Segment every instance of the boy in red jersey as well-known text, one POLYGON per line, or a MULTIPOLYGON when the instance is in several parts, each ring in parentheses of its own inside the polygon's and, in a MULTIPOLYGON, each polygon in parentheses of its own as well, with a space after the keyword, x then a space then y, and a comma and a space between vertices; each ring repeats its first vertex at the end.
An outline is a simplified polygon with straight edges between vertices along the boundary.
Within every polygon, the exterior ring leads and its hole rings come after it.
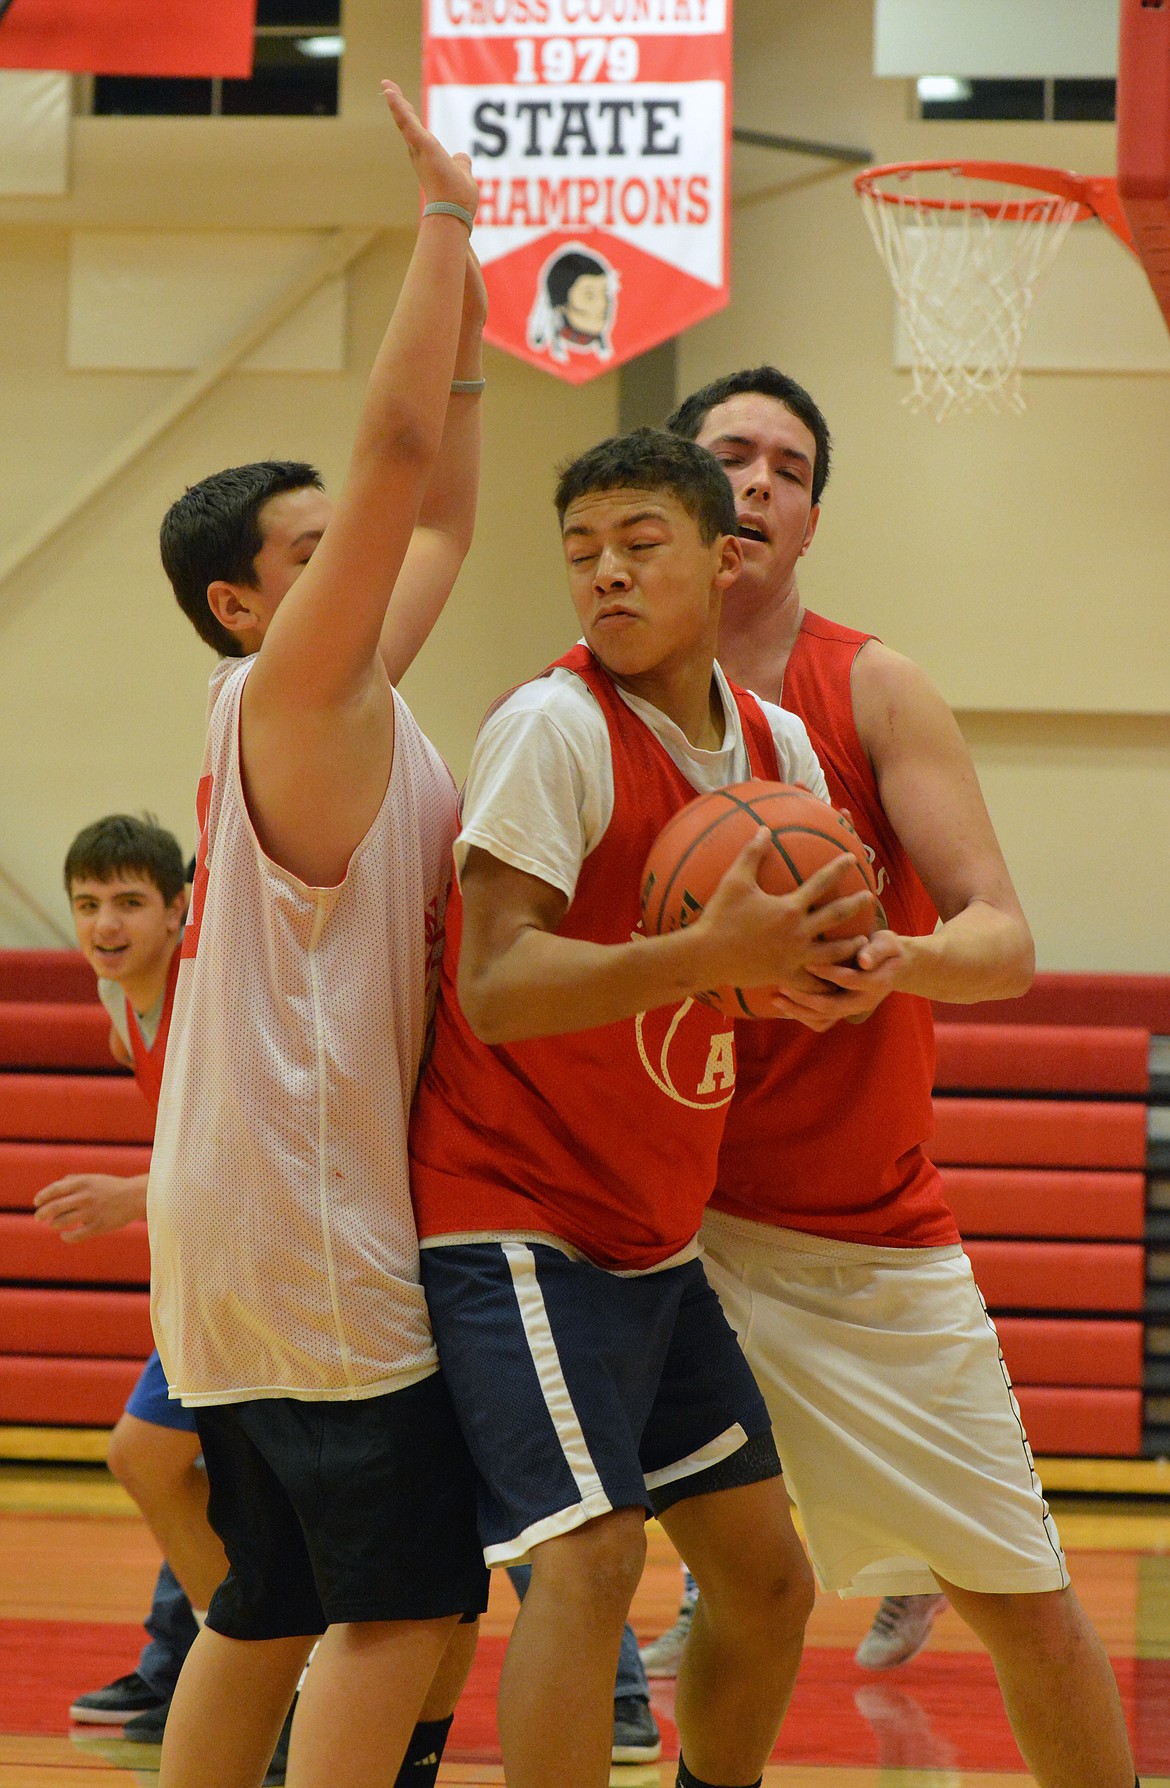
MULTIPOLYGON (((448 156, 393 85, 385 96, 426 198, 411 260, 369 379, 347 477, 334 509, 310 466, 286 461, 235 467, 202 480, 171 505, 160 532, 164 564, 184 613, 223 657, 213 672, 198 806, 201 829, 190 919, 184 937, 148 1192, 154 1329, 172 1393, 194 1409, 210 1484, 209 1513, 230 1565, 180 1677, 163 1742, 161 1788, 255 1788, 315 1638, 322 1636, 293 1716, 288 1773, 304 1788, 360 1788, 393 1778, 436 1670, 486 1601, 486 1577, 475 1534, 473 1472, 440 1375, 420 1283, 407 1171, 406 1122, 428 1024, 428 991, 441 929, 455 819, 452 778, 394 687, 441 609, 469 544, 476 500, 483 282, 467 243, 478 195, 467 158, 448 156)), ((411 1760, 412 1781, 435 1780, 434 1743, 411 1760)))
POLYGON ((757 1783, 783 1714, 790 1676, 771 1635, 804 1624, 807 1597, 764 1408, 697 1262, 695 1241, 735 1075, 730 1021, 694 997, 715 984, 774 984, 852 955, 861 939, 818 944, 817 933, 844 918, 864 932, 870 897, 832 898, 840 859, 784 900, 763 895, 754 878, 765 834, 741 855, 698 922, 675 935, 637 940, 639 867, 662 824, 697 791, 760 775, 824 786, 800 723, 728 686, 713 659, 721 596, 743 565, 728 482, 705 451, 646 429, 591 449, 562 473, 556 497, 572 598, 586 641, 495 709, 480 732, 465 793, 433 1054, 417 1095, 411 1134, 412 1186, 423 1249, 423 1278, 443 1368, 481 1476, 480 1531, 489 1564, 532 1559, 532 1576, 501 1676, 499 1730, 509 1788, 599 1788, 608 1777, 612 1688, 622 1626, 644 1557, 644 1512, 653 1506, 709 1594, 712 1614, 680 1680, 677 1707, 684 1752, 680 1784, 757 1783))
MULTIPOLYGON (((84 829, 69 848, 64 871, 80 950, 98 976, 98 993, 111 1019, 110 1048, 115 1059, 132 1068, 140 1090, 156 1112, 171 1017, 187 895, 183 858, 176 838, 156 825, 125 815, 111 815, 84 829)), ((199 1448, 193 1415, 169 1399, 157 1352, 152 1353, 110 1438, 109 1467, 136 1499, 194 1608, 204 1610, 225 1569, 223 1550, 206 1521, 206 1479, 196 1465, 199 1448)), ((66 1241, 77 1242, 145 1218, 147 1174, 133 1176, 71 1175, 42 1189, 33 1201, 39 1220, 50 1223, 66 1241)))
MULTIPOLYGON (((222 1547, 206 1521, 207 1479, 197 1464, 199 1445, 193 1414, 170 1399, 157 1352, 152 1352, 110 1437, 108 1466, 139 1505, 165 1556, 148 1622, 151 1638, 134 1673, 79 1697, 70 1710, 73 1719, 101 1724, 131 1722, 127 1737, 158 1743, 177 1676, 196 1629, 191 1607, 204 1611, 226 1568, 222 1547)), ((84 828, 69 848, 63 869, 79 948, 98 977, 98 993, 110 1017, 110 1049, 115 1059, 134 1070, 140 1090, 157 1111, 187 898, 185 868, 177 839, 154 823, 126 815, 110 815, 84 828)), ((72 1174, 41 1189, 33 1202, 38 1219, 51 1225, 66 1243, 77 1243, 146 1218, 147 1174, 136 1175, 72 1174)))
POLYGON ((820 967, 781 1001, 790 1022, 739 1027, 740 1074, 721 1149, 718 1186, 702 1231, 708 1271, 763 1387, 820 1581, 844 1593, 944 1592, 991 1651, 1018 1744, 1040 1788, 1132 1788, 1133 1765, 1111 1666, 1072 1590, 990 1324, 924 1144, 930 1133, 933 1038, 929 999, 963 1003, 1024 993, 1032 976, 1032 943, 954 717, 918 668, 871 637, 807 613, 801 604, 795 572, 816 531, 831 446, 823 415, 796 382, 766 366, 723 378, 686 399, 667 426, 707 445, 724 466, 735 493, 744 568, 727 595, 720 655, 746 685, 804 718, 838 804, 847 807, 872 854, 890 927, 868 940, 855 966, 820 967))

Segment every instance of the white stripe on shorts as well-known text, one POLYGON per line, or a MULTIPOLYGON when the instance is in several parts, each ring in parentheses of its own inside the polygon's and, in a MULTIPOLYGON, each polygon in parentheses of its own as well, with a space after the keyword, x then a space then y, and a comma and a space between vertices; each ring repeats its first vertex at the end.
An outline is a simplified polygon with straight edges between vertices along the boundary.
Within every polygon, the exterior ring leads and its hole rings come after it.
POLYGON ((579 1505, 561 1511, 524 1530, 515 1541, 485 1548, 485 1561, 489 1567, 518 1562, 533 1544, 568 1531, 613 1509, 593 1460, 564 1376, 542 1292, 536 1275, 536 1259, 531 1247, 516 1241, 505 1241, 500 1246, 509 1267, 523 1327, 546 1407, 581 1499, 579 1505))
POLYGON ((654 1472, 645 1474, 645 1483, 649 1491, 695 1474, 729 1457, 747 1443, 748 1437, 741 1424, 736 1423, 690 1455, 654 1472))

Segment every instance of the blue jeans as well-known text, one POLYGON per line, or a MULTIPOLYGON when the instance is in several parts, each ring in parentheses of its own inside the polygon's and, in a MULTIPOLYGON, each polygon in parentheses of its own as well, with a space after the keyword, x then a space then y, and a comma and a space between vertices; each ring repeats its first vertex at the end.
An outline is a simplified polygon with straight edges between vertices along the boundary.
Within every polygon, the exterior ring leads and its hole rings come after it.
POLYGON ((159 1573, 149 1614, 144 1624, 150 1637, 140 1656, 137 1668, 138 1674, 162 1702, 170 1702, 180 1671, 198 1631, 188 1598, 165 1561, 159 1573))
MULTIPOLYGON (((628 1622, 623 1631, 615 1685, 615 1700, 632 1697, 649 1701, 648 1682, 640 1659, 637 1641, 628 1622)), ((531 1579, 531 1565, 508 1566, 508 1575, 519 1598, 523 1600, 531 1579)))

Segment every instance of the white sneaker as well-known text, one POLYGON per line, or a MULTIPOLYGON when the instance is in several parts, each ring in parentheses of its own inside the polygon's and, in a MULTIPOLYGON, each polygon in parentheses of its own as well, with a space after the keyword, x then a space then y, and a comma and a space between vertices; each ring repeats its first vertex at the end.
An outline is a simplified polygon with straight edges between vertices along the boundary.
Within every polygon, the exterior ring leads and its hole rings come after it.
POLYGON ((893 1668, 913 1660, 927 1643, 934 1621, 947 1603, 944 1594, 892 1596, 883 1599, 870 1629, 855 1652, 855 1661, 864 1668, 876 1671, 893 1668))
POLYGON ((685 1597, 681 1603, 678 1616, 674 1624, 656 1639, 638 1649, 647 1678, 672 1678, 676 1676, 681 1655, 691 1628, 697 1598, 685 1597))

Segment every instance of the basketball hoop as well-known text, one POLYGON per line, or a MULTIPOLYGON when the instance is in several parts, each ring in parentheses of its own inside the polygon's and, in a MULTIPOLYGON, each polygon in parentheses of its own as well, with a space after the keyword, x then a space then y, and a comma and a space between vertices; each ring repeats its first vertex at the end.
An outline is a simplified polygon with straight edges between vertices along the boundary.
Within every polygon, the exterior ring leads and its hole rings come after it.
POLYGON ((874 242, 892 280, 910 346, 913 387, 906 401, 940 419, 980 405, 1020 413, 1026 408, 1020 387, 1019 362, 1024 333, 1039 284, 1073 224, 1097 215, 1132 249, 1133 241, 1112 179, 1081 177, 1061 170, 1027 165, 963 160, 910 162, 865 169, 854 180, 874 242))

